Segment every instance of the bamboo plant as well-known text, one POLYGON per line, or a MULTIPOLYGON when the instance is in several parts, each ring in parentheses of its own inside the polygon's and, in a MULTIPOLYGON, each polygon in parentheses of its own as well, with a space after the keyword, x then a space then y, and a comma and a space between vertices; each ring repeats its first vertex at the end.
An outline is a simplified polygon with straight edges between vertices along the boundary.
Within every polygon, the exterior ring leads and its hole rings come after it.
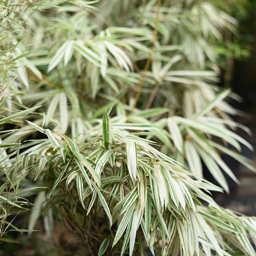
POLYGON ((250 161, 240 154, 241 143, 251 149, 251 145, 235 133, 236 128, 248 129, 232 120, 232 115, 241 113, 229 105, 227 98, 240 99, 228 89, 224 90, 217 86, 219 70, 218 65, 219 57, 213 42, 222 41, 225 31, 236 34, 237 21, 211 1, 141 1, 135 0, 123 1, 41 0, 30 2, 14 1, 0 1, 3 17, 1 21, 2 36, 1 65, 2 81, 1 94, 0 195, 1 221, 0 243, 8 242, 4 235, 12 230, 34 234, 37 222, 42 221, 44 230, 48 237, 52 237, 57 219, 73 234, 84 249, 82 255, 144 255, 148 250, 154 255, 256 255, 252 245, 256 238, 256 222, 254 218, 241 215, 220 207, 212 199, 210 191, 229 191, 223 172, 238 182, 236 177, 220 156, 220 152, 227 154, 254 171, 250 161), (27 209, 31 210, 26 230, 12 224, 16 216, 28 213, 27 209), (203 178, 203 161, 218 183, 219 188, 203 178), (29 202, 32 195, 35 199, 29 202))

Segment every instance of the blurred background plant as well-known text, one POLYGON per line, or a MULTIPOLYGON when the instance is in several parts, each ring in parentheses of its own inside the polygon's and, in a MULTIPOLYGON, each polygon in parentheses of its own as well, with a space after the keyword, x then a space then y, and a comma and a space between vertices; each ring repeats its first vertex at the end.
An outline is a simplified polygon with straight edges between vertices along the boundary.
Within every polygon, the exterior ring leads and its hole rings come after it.
POLYGON ((253 149, 248 142, 234 132, 238 127, 250 133, 246 127, 233 121, 231 116, 243 114, 228 103, 229 99, 240 100, 239 96, 224 88, 229 84, 233 58, 246 58, 250 51, 239 42, 238 22, 231 14, 239 11, 241 16, 248 3, 235 0, 224 3, 220 1, 139 1, 135 0, 125 1, 58 1, 14 1, 0 1, 2 17, 1 22, 1 92, 0 197, 1 217, 0 232, 1 254, 6 255, 101 255, 143 255, 150 252, 157 255, 210 255, 214 252, 220 255, 256 255, 250 242, 255 242, 255 220, 222 208, 215 203, 209 191, 230 192, 226 177, 239 182, 220 154, 226 154, 254 171, 252 162, 240 154, 241 145, 253 149), (203 170, 205 164, 219 187, 205 180, 203 170))

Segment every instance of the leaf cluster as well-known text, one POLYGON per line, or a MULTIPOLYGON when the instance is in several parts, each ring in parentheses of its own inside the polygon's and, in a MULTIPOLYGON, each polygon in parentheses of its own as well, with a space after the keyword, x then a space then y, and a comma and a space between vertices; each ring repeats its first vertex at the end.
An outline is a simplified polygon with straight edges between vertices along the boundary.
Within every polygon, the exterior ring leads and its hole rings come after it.
POLYGON ((224 31, 236 34, 236 20, 220 8, 207 1, 136 1, 49 1, 45 0, 23 5, 24 19, 23 29, 15 32, 19 26, 11 17, 16 14, 16 9, 7 5, 8 1, 0 2, 7 14, 2 25, 9 24, 12 30, 5 29, 9 44, 4 44, 1 56, 3 78, 0 104, 1 110, 0 178, 1 238, 13 228, 17 231, 25 232, 6 220, 9 215, 13 216, 27 209, 31 203, 27 198, 35 197, 27 226, 30 234, 41 218, 46 233, 50 238, 54 231, 54 223, 57 219, 72 233, 86 250, 87 255, 121 255, 145 255, 146 251, 159 255, 213 255, 234 255, 238 251, 243 255, 256 255, 248 236, 255 242, 255 219, 239 215, 218 206, 210 196, 210 191, 229 191, 223 172, 238 182, 232 171, 221 158, 220 153, 228 154, 249 168, 254 170, 249 160, 240 155, 241 143, 251 149, 251 145, 232 130, 237 128, 248 129, 234 122, 230 116, 241 113, 229 105, 225 98, 240 99, 229 90, 222 90, 217 86, 219 67, 219 54, 212 43, 215 39, 224 42, 224 31), (221 187, 216 186, 203 179, 202 160, 208 168, 221 187))

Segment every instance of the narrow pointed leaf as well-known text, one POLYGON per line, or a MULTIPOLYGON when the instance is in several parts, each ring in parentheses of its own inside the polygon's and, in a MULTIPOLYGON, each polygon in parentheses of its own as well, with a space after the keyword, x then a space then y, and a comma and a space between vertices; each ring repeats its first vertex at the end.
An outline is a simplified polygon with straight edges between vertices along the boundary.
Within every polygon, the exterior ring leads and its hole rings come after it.
POLYGON ((134 181, 137 179, 137 150, 136 143, 132 141, 128 141, 126 144, 127 156, 127 164, 129 172, 129 173, 131 177, 134 181))
POLYGON ((67 47, 69 42, 65 42, 58 50, 52 59, 50 63, 48 68, 48 72, 50 72, 53 68, 59 64, 65 53, 65 51, 67 47))
POLYGON ((119 241, 123 234, 128 224, 129 223, 131 222, 132 224, 132 218, 134 210, 133 206, 132 208, 131 206, 126 213, 124 215, 121 222, 120 223, 117 230, 114 240, 112 248, 118 241, 119 241))
POLYGON ((27 114, 34 111, 35 110, 41 106, 35 106, 37 107, 30 108, 26 110, 19 112, 16 113, 7 117, 5 117, 1 119, 0 120, 0 124, 2 124, 14 118, 15 118, 26 115, 27 114))
POLYGON ((183 152, 183 140, 181 135, 180 130, 175 120, 176 119, 168 118, 167 123, 168 123, 168 127, 172 136, 174 143, 177 148, 180 152, 183 152))
POLYGON ((107 237, 106 240, 105 238, 101 244, 100 248, 99 249, 98 256, 102 256, 104 254, 108 247, 110 241, 107 237))
POLYGON ((78 196, 81 203, 83 207, 84 209, 85 207, 83 197, 83 180, 81 175, 79 174, 77 174, 76 179, 76 183, 78 196))
POLYGON ((111 136, 110 129, 111 131, 111 126, 108 114, 107 113, 106 111, 103 118, 102 126, 103 130, 103 143, 107 151, 109 148, 110 143, 111 145, 111 136))

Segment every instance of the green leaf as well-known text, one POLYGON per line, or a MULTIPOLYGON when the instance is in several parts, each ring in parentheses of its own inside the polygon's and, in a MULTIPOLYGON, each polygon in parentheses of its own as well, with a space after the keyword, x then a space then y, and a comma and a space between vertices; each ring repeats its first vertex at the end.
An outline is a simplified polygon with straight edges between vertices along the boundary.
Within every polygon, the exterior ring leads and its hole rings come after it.
POLYGON ((56 148, 61 155, 64 161, 65 161, 64 153, 63 151, 63 147, 62 149, 58 141, 55 137, 51 130, 47 129, 45 129, 45 134, 46 134, 54 149, 55 150, 56 148))
POLYGON ((68 186, 71 181, 75 178, 78 173, 77 171, 74 171, 70 173, 66 179, 66 188, 68 191, 68 186))
POLYGON ((130 237, 130 241, 129 252, 130 256, 132 256, 132 255, 134 248, 135 241, 136 237, 137 230, 140 224, 141 218, 141 213, 142 213, 140 209, 140 207, 136 207, 136 210, 134 211, 132 225, 130 237))
POLYGON ((44 129, 41 127, 32 122, 28 121, 26 121, 27 123, 35 129, 39 131, 40 131, 40 132, 45 134, 45 129, 44 129))
POLYGON ((112 176, 102 179, 102 187, 109 186, 107 185, 112 185, 114 183, 119 183, 121 182, 121 178, 118 176, 112 176))
POLYGON ((21 143, 8 143, 10 144, 1 143, 0 146, 0 148, 8 148, 21 145, 21 143))
POLYGON ((95 181, 98 185, 100 188, 101 181, 100 183, 100 179, 98 175, 92 167, 86 158, 80 153, 78 148, 77 146, 70 138, 63 134, 61 134, 57 132, 57 134, 61 136, 67 143, 72 153, 76 156, 75 160, 88 184, 90 187, 90 184, 88 176, 81 164, 81 163, 88 169, 95 181))
MULTIPOLYGON (((54 184, 49 194, 49 196, 50 198, 55 189, 59 184, 61 182, 62 178, 67 171, 69 167, 72 160, 73 159, 70 159, 65 168, 60 174, 54 184)), ((67 181, 68 183, 68 178, 67 181)))
POLYGON ((36 198, 34 202, 34 204, 31 210, 31 213, 29 219, 28 229, 30 230, 29 233, 30 235, 32 232, 32 231, 34 228, 38 219, 41 214, 41 209, 42 205, 45 201, 45 193, 43 190, 41 193, 40 191, 36 198))
POLYGON ((168 230, 166 226, 166 224, 161 213, 160 214, 160 210, 154 202, 153 200, 152 203, 152 204, 155 210, 156 215, 163 229, 163 230, 169 239, 169 234, 168 230))
POLYGON ((76 177, 76 183, 78 196, 81 203, 83 207, 84 209, 85 207, 83 197, 83 180, 81 175, 79 174, 77 174, 76 177))
MULTIPOLYGON (((127 227, 124 239, 122 245, 121 256, 124 254, 129 240, 130 238, 131 231, 133 222, 131 221, 130 221, 127 227)), ((132 221, 133 217, 133 215, 131 218, 132 221)), ((134 215, 134 212, 133 213, 134 215)))
POLYGON ((84 201, 93 191, 89 186, 84 190, 83 199, 84 201))
POLYGON ((119 241, 123 234, 128 224, 128 223, 132 223, 133 215, 134 211, 134 207, 133 206, 128 209, 128 210, 124 215, 121 222, 120 223, 117 230, 112 247, 114 247, 115 244, 119 241))
POLYGON ((20 244, 21 242, 7 238, 5 238, 1 237, 0 240, 0 242, 11 243, 13 243, 20 244))
POLYGON ((207 167, 213 176, 220 185, 224 188, 226 192, 230 192, 229 191, 228 185, 221 171, 215 162, 209 155, 205 153, 202 149, 198 148, 199 153, 201 156, 207 167))
POLYGON ((255 172, 256 170, 254 166, 251 164, 253 164, 251 160, 245 157, 240 154, 237 153, 232 150, 220 145, 221 144, 216 143, 212 141, 210 141, 210 144, 223 152, 228 155, 229 155, 244 165, 249 169, 255 172))
POLYGON ((0 120, 0 124, 6 123, 8 121, 14 118, 26 115, 27 114, 34 111, 35 110, 41 106, 35 106, 37 107, 30 108, 26 110, 19 112, 16 113, 7 117, 5 117, 1 119, 0 120))
MULTIPOLYGON (((92 207, 95 201, 96 197, 97 194, 95 190, 93 192, 92 198, 88 207, 87 212, 87 216, 89 214, 92 207)), ((83 196, 83 200, 85 197, 86 196, 83 196)))
POLYGON ((101 70, 102 77, 106 79, 106 72, 108 64, 107 61, 107 52, 105 47, 103 43, 99 43, 98 46, 99 47, 101 51, 100 52, 101 70))
POLYGON ((127 55, 126 55, 124 51, 123 51, 118 47, 111 43, 107 41, 104 41, 104 44, 111 53, 116 59, 120 67, 124 67, 127 72, 129 72, 130 69, 133 69, 133 67, 131 61, 127 55), (129 67, 130 65, 130 68, 129 67))
POLYGON ((22 208, 22 207, 15 203, 11 201, 4 197, 0 196, 0 201, 6 202, 7 203, 15 207, 22 208))
POLYGON ((95 168, 95 172, 100 176, 103 168, 104 167, 106 163, 109 159, 113 153, 113 150, 111 149, 107 150, 98 160, 95 168))
POLYGON ((150 196, 148 194, 145 208, 145 236, 146 240, 149 240, 150 234, 151 221, 152 209, 152 201, 150 196))
POLYGON ((111 125, 108 114, 106 111, 103 117, 102 127, 103 131, 103 143, 106 150, 110 149, 109 148, 109 144, 110 146, 112 138, 111 135, 111 125))
POLYGON ((95 190, 97 191, 98 195, 98 196, 103 207, 109 219, 110 223, 110 228, 112 225, 112 216, 110 210, 106 201, 100 190, 94 183, 93 181, 92 184, 95 190))
POLYGON ((75 161, 81 172, 87 183, 92 190, 92 182, 87 174, 87 173, 83 166, 79 160, 80 159, 75 158, 75 161))
POLYGON ((64 65, 66 66, 70 60, 73 54, 73 43, 72 41, 68 41, 67 44, 65 55, 64 60, 64 65))
POLYGON ((69 42, 68 41, 64 43, 58 50, 52 59, 49 65, 47 73, 48 72, 50 72, 54 67, 58 65, 65 54, 65 51, 68 46, 69 42))
POLYGON ((237 231, 236 229, 224 222, 219 218, 216 216, 214 216, 204 212, 199 212, 202 216, 206 218, 209 222, 211 222, 220 227, 228 231, 234 233, 232 232, 236 233, 237 231))
POLYGON ((192 116, 192 120, 193 118, 194 120, 207 113, 216 106, 217 106, 219 102, 220 102, 230 94, 230 89, 227 89, 220 93, 211 101, 206 105, 199 111, 192 116))
POLYGON ((102 256, 104 254, 108 247, 110 240, 107 238, 105 238, 101 244, 99 249, 98 256, 102 256))
POLYGON ((181 135, 180 130, 175 120, 175 119, 169 117, 167 120, 168 127, 172 136, 174 143, 177 149, 181 152, 183 152, 183 140, 181 135))
POLYGON ((185 144, 185 154, 187 158, 189 166, 192 172, 200 178, 204 177, 203 176, 201 160, 197 151, 192 141, 188 140, 186 140, 184 144, 185 144))
MULTIPOLYGON (((112 189, 110 195, 109 200, 109 204, 110 206, 113 199, 116 195, 116 194, 120 188, 121 185, 119 184, 115 184, 112 189)), ((113 212, 114 214, 114 211, 113 212)))
POLYGON ((143 118, 150 118, 156 116, 161 115, 169 111, 168 110, 167 108, 151 108, 153 109, 149 109, 136 112, 136 115, 134 116, 139 116, 143 118))
POLYGON ((209 239, 214 248, 220 256, 224 255, 223 250, 221 249, 219 244, 215 236, 214 235, 213 231, 208 225, 202 217, 202 216, 198 214, 197 216, 198 222, 199 223, 200 223, 201 228, 202 228, 209 239))
POLYGON ((250 144, 237 135, 230 131, 224 128, 216 127, 215 125, 204 122, 196 121, 179 117, 174 117, 176 121, 188 126, 192 128, 194 128, 200 131, 200 130, 205 132, 216 136, 221 138, 225 140, 238 149, 240 149, 240 146, 237 141, 241 142, 249 148, 252 148, 250 144))
POLYGON ((34 180, 34 181, 37 180, 37 179, 41 173, 44 169, 47 163, 48 163, 48 159, 46 158, 41 158, 39 161, 38 168, 36 170, 36 176, 34 180))
POLYGON ((169 170, 164 168, 163 167, 162 173, 165 179, 168 186, 169 192, 171 197, 173 201, 177 208, 178 206, 179 199, 178 196, 176 192, 175 185, 173 184, 173 180, 174 180, 171 175, 169 170))
POLYGON ((133 189, 123 200, 125 200, 123 206, 121 213, 122 214, 128 210, 134 203, 138 196, 138 191, 137 187, 133 189))
POLYGON ((93 64, 99 67, 100 67, 99 60, 100 62, 100 59, 98 55, 93 52, 93 51, 88 48, 83 46, 83 42, 82 41, 78 41, 73 44, 74 46, 79 52, 80 53, 88 60, 93 64))
POLYGON ((26 58, 23 58, 22 61, 24 64, 26 66, 38 77, 41 79, 43 79, 41 72, 37 69, 33 63, 34 62, 32 62, 26 58))

